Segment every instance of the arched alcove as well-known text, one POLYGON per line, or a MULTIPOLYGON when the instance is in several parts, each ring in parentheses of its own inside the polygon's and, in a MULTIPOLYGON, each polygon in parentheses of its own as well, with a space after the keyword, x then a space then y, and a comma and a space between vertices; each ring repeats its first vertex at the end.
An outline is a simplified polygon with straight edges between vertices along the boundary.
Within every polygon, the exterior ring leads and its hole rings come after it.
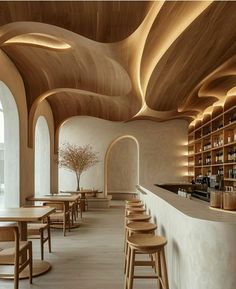
POLYGON ((106 152, 104 164, 104 192, 106 196, 109 191, 122 193, 123 192, 131 192, 135 191, 135 187, 139 182, 139 145, 137 139, 134 137, 129 135, 125 135, 115 139, 109 146, 106 152))
POLYGON ((2 121, 4 128, 4 144, 4 146, 2 142, 2 162, 3 166, 0 168, 4 170, 2 174, 3 176, 4 183, 2 186, 2 191, 4 187, 4 195, 2 199, 2 207, 18 207, 20 203, 20 177, 19 166, 20 162, 19 133, 19 118, 17 106, 14 98, 9 88, 0 80, 0 99, 2 110, 2 121))
POLYGON ((35 195, 42 195, 49 194, 50 192, 50 135, 48 125, 46 119, 42 116, 40 116, 37 120, 35 128, 35 146, 34 144, 35 152, 35 195))

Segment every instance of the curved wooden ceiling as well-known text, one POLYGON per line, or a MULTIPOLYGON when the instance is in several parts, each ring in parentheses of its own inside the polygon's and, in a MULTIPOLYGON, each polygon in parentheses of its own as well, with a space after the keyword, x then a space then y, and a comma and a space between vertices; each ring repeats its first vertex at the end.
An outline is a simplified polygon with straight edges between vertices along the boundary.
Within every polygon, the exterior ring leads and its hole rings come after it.
POLYGON ((90 115, 114 121, 124 121, 138 119, 149 119, 161 121, 177 118, 194 119, 215 102, 222 101, 230 94, 235 93, 236 81, 236 34, 235 30, 236 20, 236 2, 188 1, 153 1, 116 1, 112 2, 86 1, 49 1, 45 2, 29 1, 20 2, 0 1, 0 46, 15 64, 21 74, 25 84, 29 117, 33 116, 38 104, 46 99, 51 106, 54 116, 56 128, 68 118, 77 115, 90 115))

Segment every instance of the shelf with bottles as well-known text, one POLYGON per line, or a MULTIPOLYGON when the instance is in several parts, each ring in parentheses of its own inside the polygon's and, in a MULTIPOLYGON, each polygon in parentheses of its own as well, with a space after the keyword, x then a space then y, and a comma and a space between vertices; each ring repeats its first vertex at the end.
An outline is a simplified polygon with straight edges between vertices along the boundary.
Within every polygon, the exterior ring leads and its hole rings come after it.
POLYGON ((212 132, 214 132, 222 129, 224 125, 223 119, 223 115, 217 117, 213 120, 212 121, 212 132))
POLYGON ((203 159, 201 154, 197 155, 195 157, 195 166, 202 166, 203 164, 203 159))
POLYGON ((236 162, 236 146, 229 146, 225 148, 224 150, 225 160, 224 158, 224 163, 232 163, 236 162))
POLYGON ((236 182, 236 164, 235 164, 231 166, 229 166, 224 168, 224 179, 234 179, 236 182))
POLYGON ((197 142, 199 143, 195 143, 195 154, 201 153, 202 151, 202 142, 197 142))
POLYGON ((202 137, 202 130, 201 129, 197 129, 194 134, 194 139, 197 140, 201 139, 202 137))
POLYGON ((203 168, 203 175, 206 176, 211 176, 212 173, 211 168, 212 167, 206 166, 204 167, 203 168))
POLYGON ((219 149, 221 150, 216 150, 212 151, 212 164, 223 164, 224 162, 224 156, 223 149, 219 149))
POLYGON ((212 148, 211 138, 205 138, 203 141, 203 152, 208 150, 212 148))
POLYGON ((218 175, 216 174, 220 175, 224 175, 224 169, 222 165, 221 166, 219 165, 215 166, 213 166, 211 167, 213 176, 214 175, 218 175))
POLYGON ((226 113, 225 111, 224 118, 224 124, 225 126, 229 125, 233 123, 236 123, 236 108, 234 107, 231 108, 233 109, 229 109, 226 113))
POLYGON ((224 145, 224 137, 223 132, 222 132, 218 134, 214 134, 212 137, 212 148, 216 148, 220 147, 224 145))
POLYGON ((203 158, 203 166, 207 165, 211 165, 212 162, 211 153, 207 152, 209 153, 204 153, 203 158))

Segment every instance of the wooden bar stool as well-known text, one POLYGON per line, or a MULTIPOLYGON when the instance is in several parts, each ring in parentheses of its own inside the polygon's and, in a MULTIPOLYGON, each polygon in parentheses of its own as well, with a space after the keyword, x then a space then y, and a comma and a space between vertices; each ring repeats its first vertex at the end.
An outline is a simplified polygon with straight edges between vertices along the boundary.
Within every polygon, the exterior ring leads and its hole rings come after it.
POLYGON ((132 203, 136 203, 140 202, 140 199, 138 198, 133 198, 129 200, 126 200, 126 204, 132 203))
POLYGON ((125 250, 126 242, 127 232, 126 225, 131 222, 149 222, 149 221, 151 218, 151 216, 146 214, 136 214, 133 213, 129 214, 129 215, 125 217, 124 232, 124 237, 125 235, 124 242, 124 252, 125 250))
POLYGON ((129 215, 125 217, 125 225, 130 222, 144 222, 142 221, 148 222, 151 218, 151 216, 147 214, 134 213, 130 213, 129 215))
POLYGON ((126 225, 125 245, 125 254, 124 271, 126 274, 127 264, 127 257, 128 247, 127 238, 133 234, 141 233, 146 234, 154 234, 156 229, 157 229, 157 225, 153 223, 146 222, 140 221, 142 222, 131 222, 126 225))
POLYGON ((150 234, 133 234, 127 238, 128 247, 127 262, 127 268, 125 278, 125 289, 133 289, 133 279, 158 279, 160 287, 157 288, 164 289, 169 289, 167 271, 164 248, 167 243, 167 241, 163 236, 159 236, 150 234), (134 275, 135 266, 151 266, 151 267, 155 266, 154 275, 134 275), (139 253, 151 255, 155 255, 154 261, 135 261, 136 254, 141 254, 139 253))
POLYGON ((127 207, 125 213, 126 211, 126 216, 130 214, 131 213, 141 213, 141 214, 146 212, 146 209, 145 208, 141 208, 137 207, 139 208, 135 207, 127 207))
POLYGON ((126 204, 126 208, 131 207, 142 207, 145 205, 141 202, 137 202, 139 203, 134 203, 126 204))

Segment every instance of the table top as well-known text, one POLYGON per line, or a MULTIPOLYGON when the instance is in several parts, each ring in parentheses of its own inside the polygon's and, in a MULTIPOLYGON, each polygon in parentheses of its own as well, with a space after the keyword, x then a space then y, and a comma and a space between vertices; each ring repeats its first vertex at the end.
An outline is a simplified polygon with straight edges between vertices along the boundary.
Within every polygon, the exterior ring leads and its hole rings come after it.
POLYGON ((67 202, 75 202, 80 196, 75 194, 70 195, 64 194, 55 194, 53 195, 35 196, 33 196, 26 198, 26 200, 31 201, 50 201, 67 202))
POLYGON ((0 212, 0 221, 38 221, 46 217, 55 211, 55 209, 54 208, 44 207, 40 208, 38 207, 32 208, 34 207, 26 208, 22 207, 24 208, 13 208, 1 209, 0 212))

